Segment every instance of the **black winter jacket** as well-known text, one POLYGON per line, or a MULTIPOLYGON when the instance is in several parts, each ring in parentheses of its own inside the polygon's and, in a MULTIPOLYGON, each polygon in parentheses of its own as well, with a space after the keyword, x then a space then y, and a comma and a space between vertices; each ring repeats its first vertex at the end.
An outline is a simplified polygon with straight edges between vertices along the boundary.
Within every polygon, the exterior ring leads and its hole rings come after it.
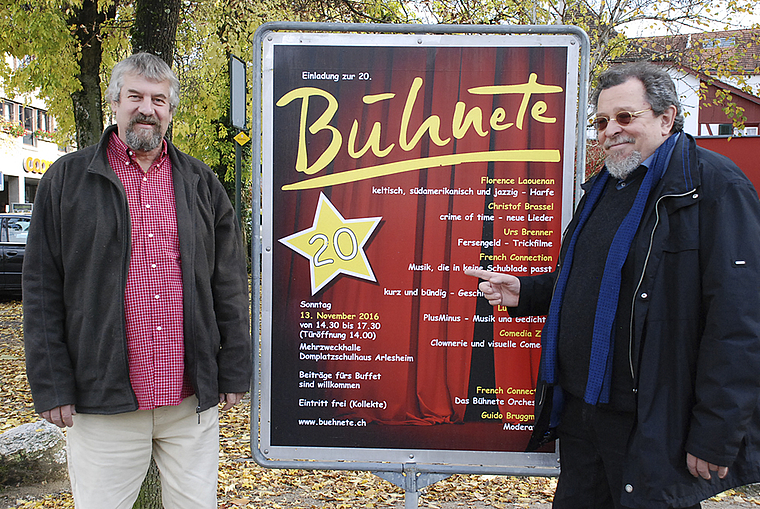
MULTIPOLYGON (((98 144, 59 158, 44 175, 39 184, 26 248, 23 275, 24 334, 27 370, 36 410, 40 412, 72 403, 80 413, 113 414, 137 410, 138 404, 129 380, 124 302, 131 238, 127 199, 121 182, 108 163, 106 148, 115 126, 107 128, 98 144)), ((230 202, 219 180, 205 164, 181 152, 169 143, 168 152, 171 157, 182 270, 185 359, 185 370, 199 400, 198 412, 218 404, 220 392, 248 392, 252 371, 247 274, 242 237, 230 202)))
MULTIPOLYGON (((622 503, 626 507, 651 509, 690 506, 721 491, 760 480, 760 203, 754 187, 735 164, 723 156, 697 147, 692 137, 682 134, 676 145, 668 169, 650 197, 639 231, 629 254, 636 276, 634 295, 621 295, 619 305, 631 305, 630 367, 636 394, 636 423, 628 443, 622 503), (730 467, 728 476, 721 480, 714 474, 711 481, 693 478, 686 468, 686 452, 711 463, 730 467)), ((559 413, 556 403, 561 400, 561 388, 543 383, 540 375, 536 398, 536 421, 530 449, 552 440, 559 413)), ((557 273, 549 274, 521 279, 520 306, 509 311, 516 316, 547 314, 557 273)), ((568 239, 577 223, 574 217, 565 234, 568 239)))

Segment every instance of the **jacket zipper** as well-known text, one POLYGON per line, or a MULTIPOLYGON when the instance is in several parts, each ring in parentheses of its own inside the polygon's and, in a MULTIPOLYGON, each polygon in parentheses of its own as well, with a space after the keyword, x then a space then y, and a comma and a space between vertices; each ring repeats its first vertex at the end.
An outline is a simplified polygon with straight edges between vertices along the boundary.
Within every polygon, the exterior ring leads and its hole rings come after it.
POLYGON ((656 218, 654 226, 650 235, 650 240, 649 245, 642 270, 640 278, 633 294, 633 299, 631 305, 631 311, 629 327, 629 365, 632 379, 634 383, 633 393, 637 393, 637 390, 633 357, 634 316, 636 300, 647 269, 648 264, 652 251, 654 235, 659 225, 660 219, 660 215, 659 206, 663 199, 668 198, 674 198, 683 197, 696 192, 696 187, 690 191, 680 194, 662 195, 655 204, 655 208, 656 218))

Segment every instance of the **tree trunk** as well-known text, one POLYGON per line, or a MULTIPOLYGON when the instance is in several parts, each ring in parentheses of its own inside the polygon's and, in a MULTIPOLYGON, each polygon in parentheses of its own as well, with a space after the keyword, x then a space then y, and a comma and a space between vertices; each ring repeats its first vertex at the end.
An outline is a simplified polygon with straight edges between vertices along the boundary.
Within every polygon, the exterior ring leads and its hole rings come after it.
POLYGON ((136 0, 135 5, 135 22, 132 33, 132 49, 134 53, 144 51, 160 56, 171 68, 173 64, 177 29, 181 4, 181 0, 136 0))
POLYGON ((97 0, 83 0, 81 7, 73 7, 70 15, 67 19, 68 24, 75 27, 74 36, 80 47, 79 72, 77 78, 81 85, 81 90, 71 93, 76 131, 76 139, 77 145, 80 149, 93 144, 99 140, 103 130, 102 100, 100 84, 100 70, 102 49, 100 27, 106 20, 114 18, 116 13, 116 2, 106 11, 98 11, 97 0))
MULTIPOLYGON (((135 0, 135 21, 132 32, 132 49, 134 54, 142 51, 154 54, 162 58, 171 68, 173 64, 177 30, 181 5, 181 0, 135 0)), ((171 123, 166 134, 167 138, 171 139, 172 129, 171 123)))
MULTIPOLYGON (((132 32, 132 53, 147 52, 160 56, 171 68, 173 64, 177 29, 181 4, 181 0, 135 0, 135 21, 132 32)), ((154 461, 151 459, 151 466, 143 482, 140 493, 133 509, 158 509, 162 508, 161 497, 161 486, 159 473, 154 461)), ((171 125, 165 136, 171 138, 171 125)))
POLYGON ((158 468, 154 460, 151 457, 151 463, 145 478, 143 481, 139 495, 132 509, 163 509, 161 494, 161 486, 158 468))

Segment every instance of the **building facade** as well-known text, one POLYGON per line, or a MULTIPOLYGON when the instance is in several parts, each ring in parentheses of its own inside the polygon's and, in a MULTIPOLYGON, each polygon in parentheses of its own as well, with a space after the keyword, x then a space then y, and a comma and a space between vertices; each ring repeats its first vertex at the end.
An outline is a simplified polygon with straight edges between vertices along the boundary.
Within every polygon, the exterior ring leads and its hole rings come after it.
POLYGON ((8 212, 18 208, 29 209, 34 200, 38 183, 42 175, 52 163, 66 151, 52 140, 52 134, 55 130, 54 120, 48 115, 43 102, 35 98, 7 98, 0 90, 0 212, 8 212))

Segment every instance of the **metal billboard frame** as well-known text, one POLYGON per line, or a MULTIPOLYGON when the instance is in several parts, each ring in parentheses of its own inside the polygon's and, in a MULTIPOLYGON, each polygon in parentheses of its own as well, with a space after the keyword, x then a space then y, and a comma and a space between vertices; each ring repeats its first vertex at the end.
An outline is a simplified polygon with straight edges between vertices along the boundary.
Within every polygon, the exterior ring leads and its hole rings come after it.
MULTIPOLYGON (((320 459, 270 459, 265 451, 260 450, 262 419, 262 395, 266 393, 268 382, 263 361, 262 329, 267 318, 261 309, 262 273, 262 235, 260 222, 254 219, 252 227, 252 298, 254 369, 251 408, 251 447, 253 458, 259 465, 270 468, 284 468, 370 471, 403 488, 415 496, 420 488, 456 473, 471 474, 538 476, 555 476, 558 472, 558 458, 555 451, 551 465, 544 460, 548 453, 541 453, 541 460, 531 458, 530 453, 489 452, 483 451, 474 452, 477 461, 443 462, 435 454, 431 461, 424 452, 416 449, 412 455, 405 451, 389 460, 363 461, 362 457, 371 456, 373 449, 362 449, 350 459, 329 460, 320 459), (521 458, 530 458, 533 464, 526 466, 504 460, 508 454, 519 454, 521 458)), ((274 22, 263 24, 255 33, 253 43, 254 78, 253 83, 254 111, 252 123, 253 157, 254 170, 252 176, 254 214, 262 208, 262 110, 264 106, 262 83, 262 64, 264 40, 275 31, 317 33, 355 32, 380 34, 447 35, 455 34, 534 35, 560 35, 573 37, 579 46, 579 68, 576 124, 575 129, 575 182, 572 201, 577 202, 585 169, 585 134, 590 45, 587 34, 579 28, 570 26, 522 26, 351 24, 274 22)), ((468 459, 470 451, 444 451, 445 455, 468 459)), ((341 457, 337 452, 345 452, 345 448, 340 448, 331 457, 341 457)))

